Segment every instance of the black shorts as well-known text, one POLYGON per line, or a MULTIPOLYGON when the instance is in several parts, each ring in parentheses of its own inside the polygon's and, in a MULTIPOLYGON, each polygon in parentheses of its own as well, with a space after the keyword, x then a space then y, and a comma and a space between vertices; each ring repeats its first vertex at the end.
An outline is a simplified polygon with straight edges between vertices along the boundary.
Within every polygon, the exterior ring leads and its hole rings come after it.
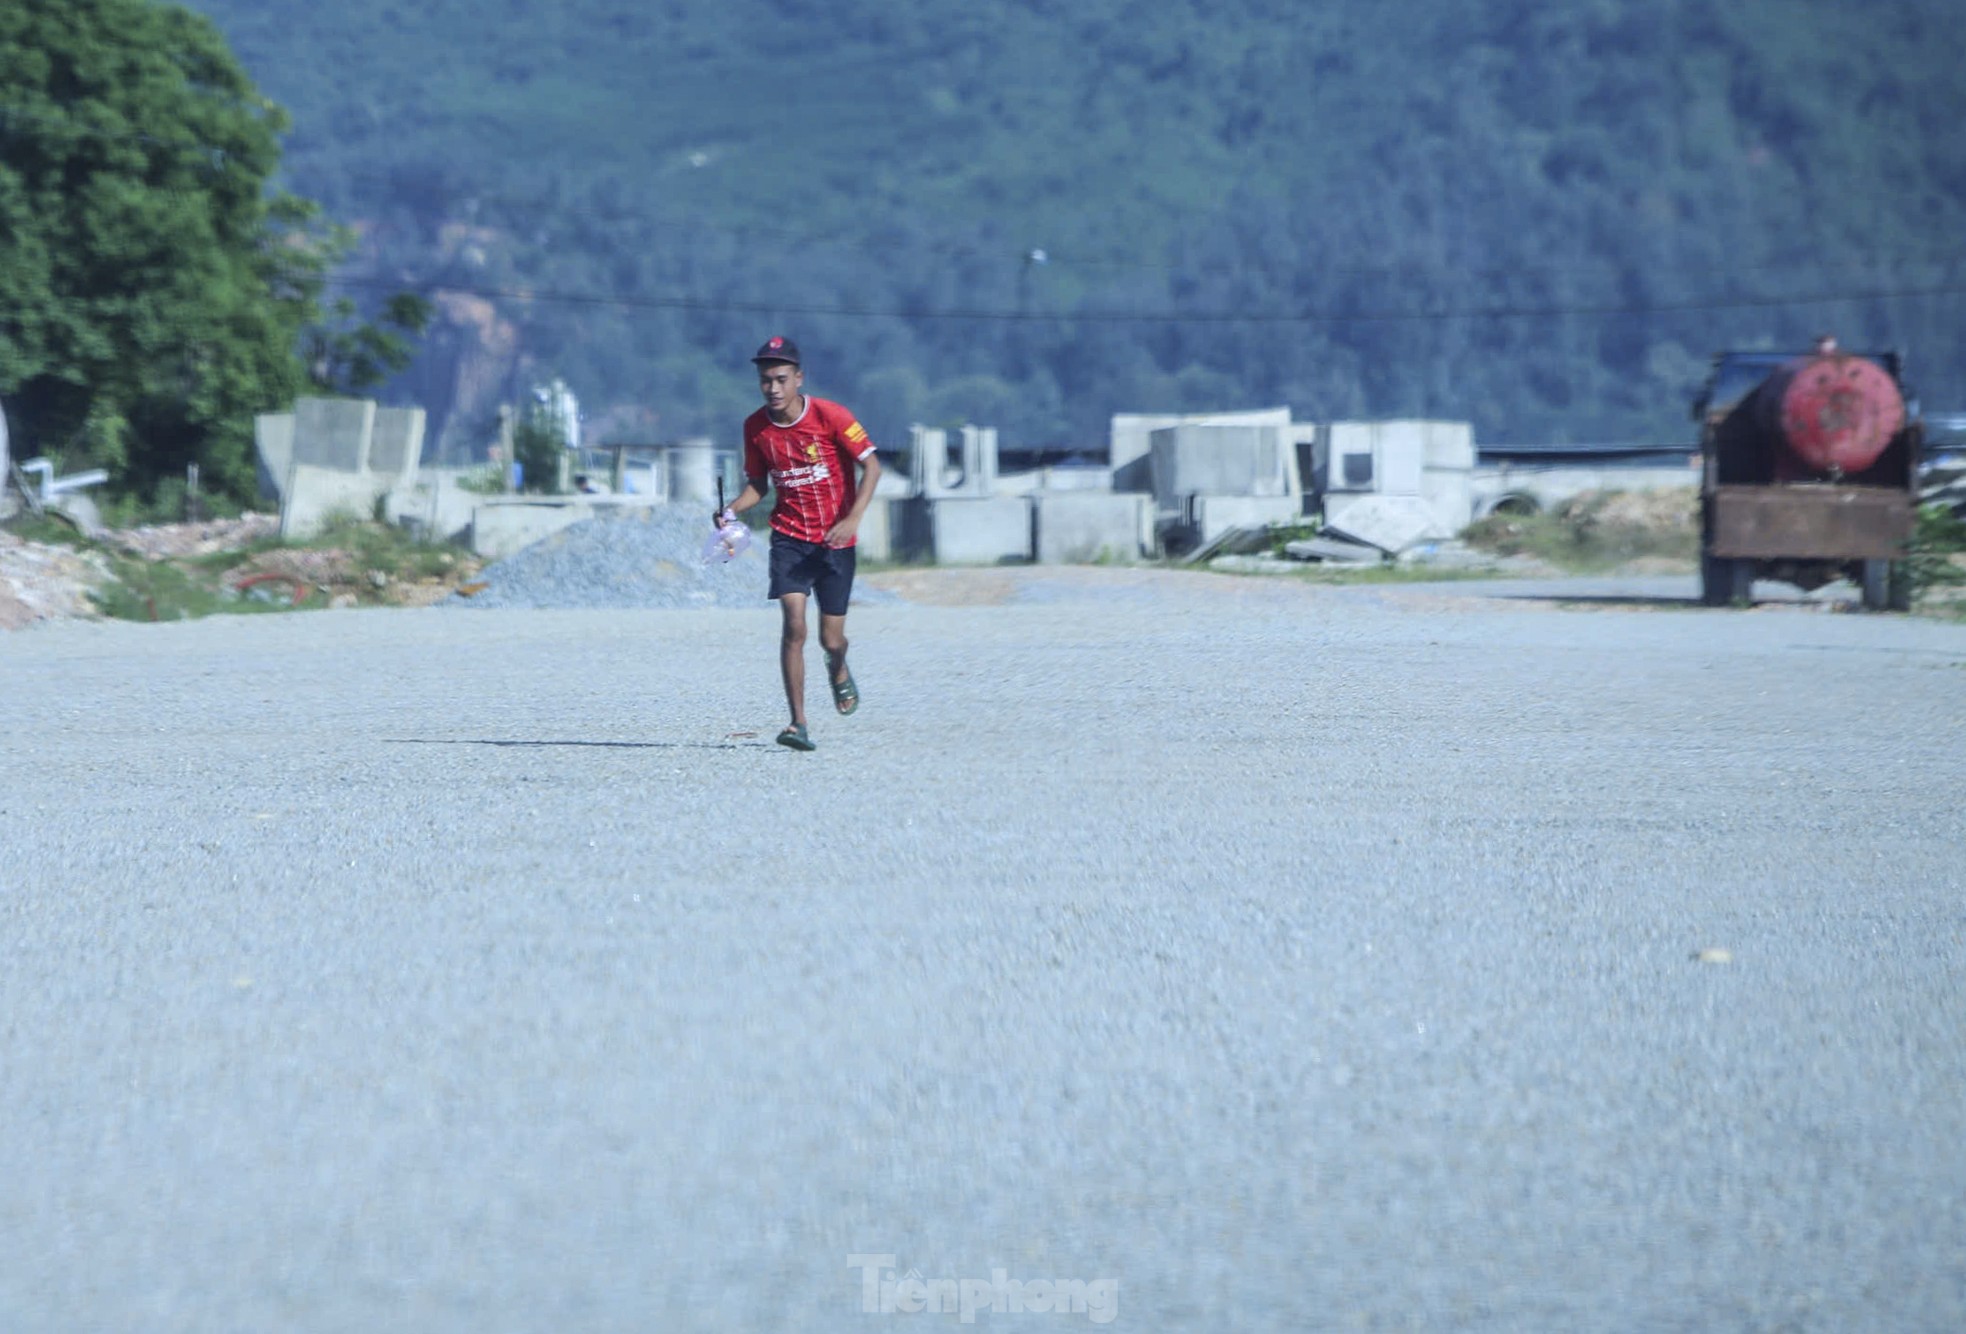
POLYGON ((816 594, 822 615, 844 616, 847 612, 857 562, 855 547, 832 548, 820 543, 804 542, 774 531, 770 540, 770 581, 768 597, 777 599, 787 594, 816 594))

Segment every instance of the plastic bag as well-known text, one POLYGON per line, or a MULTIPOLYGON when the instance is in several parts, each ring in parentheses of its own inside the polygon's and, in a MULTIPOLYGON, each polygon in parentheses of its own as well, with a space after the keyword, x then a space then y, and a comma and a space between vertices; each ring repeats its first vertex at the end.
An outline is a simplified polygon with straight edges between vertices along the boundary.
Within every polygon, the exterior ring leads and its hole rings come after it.
POLYGON ((725 563, 736 558, 749 549, 752 539, 749 527, 733 519, 715 530, 707 540, 703 548, 701 560, 704 565, 725 563))

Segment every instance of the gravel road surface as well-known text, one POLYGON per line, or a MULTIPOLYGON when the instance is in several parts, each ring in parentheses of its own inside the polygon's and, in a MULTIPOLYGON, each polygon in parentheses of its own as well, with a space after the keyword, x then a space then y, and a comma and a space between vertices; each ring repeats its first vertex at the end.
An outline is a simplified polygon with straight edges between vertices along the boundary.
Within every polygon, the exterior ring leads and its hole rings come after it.
POLYGON ((774 610, 325 612, 168 625, 62 624, 0 638, 0 1329, 464 1331, 942 1329, 961 1314, 910 1313, 909 1271, 1005 1308, 971 1313, 978 1328, 1314 1329, 1966 1329, 1966 626, 1788 608, 1706 611, 1658 602, 1491 601, 1469 586, 1340 588, 1162 572, 1091 570, 886 576, 894 600, 853 613, 862 712, 840 720, 814 702, 814 755, 779 749, 774 610), (1087 1309, 1046 1314, 1041 1280, 1061 1280, 1087 1309))

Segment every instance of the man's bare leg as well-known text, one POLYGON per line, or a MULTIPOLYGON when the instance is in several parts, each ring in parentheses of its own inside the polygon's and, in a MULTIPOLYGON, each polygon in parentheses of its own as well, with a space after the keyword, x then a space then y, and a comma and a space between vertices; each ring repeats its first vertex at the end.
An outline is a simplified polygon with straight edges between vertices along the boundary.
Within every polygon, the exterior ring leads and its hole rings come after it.
POLYGON ((807 634, 806 594, 787 593, 780 598, 783 621, 781 640, 781 670, 793 726, 806 727, 804 699, 804 652, 807 634))
POLYGON ((831 682, 836 684, 844 682, 847 676, 846 657, 848 642, 845 633, 845 615, 834 616, 822 613, 820 619, 820 638, 829 668, 831 682))

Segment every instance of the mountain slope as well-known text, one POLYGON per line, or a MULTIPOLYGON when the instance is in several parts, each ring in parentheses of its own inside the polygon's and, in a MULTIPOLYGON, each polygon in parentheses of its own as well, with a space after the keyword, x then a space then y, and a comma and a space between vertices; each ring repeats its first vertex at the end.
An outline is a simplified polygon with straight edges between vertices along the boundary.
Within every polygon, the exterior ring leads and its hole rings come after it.
POLYGON ((1097 444, 1109 412, 1289 402, 1303 415, 1427 413, 1471 417, 1484 437, 1678 437, 1686 393, 1710 350, 1735 342, 1792 343, 1831 323, 1851 342, 1909 342, 1929 398, 1966 400, 1953 239, 1966 221, 1966 101, 1945 55, 1954 25, 1939 0, 1851 8, 1818 0, 1420 4, 1011 0, 991 7, 848 0, 809 10, 571 0, 565 3, 203 0, 269 94, 292 110, 291 183, 365 225, 369 277, 481 295, 458 299, 412 390, 449 415, 454 445, 482 430, 484 401, 550 370, 565 374, 614 434, 727 431, 752 396, 743 357, 767 331, 792 331, 815 353, 814 384, 855 402, 885 439, 915 420, 992 420, 1012 439, 1097 444), (483 329, 507 325, 511 352, 488 373, 483 329))

